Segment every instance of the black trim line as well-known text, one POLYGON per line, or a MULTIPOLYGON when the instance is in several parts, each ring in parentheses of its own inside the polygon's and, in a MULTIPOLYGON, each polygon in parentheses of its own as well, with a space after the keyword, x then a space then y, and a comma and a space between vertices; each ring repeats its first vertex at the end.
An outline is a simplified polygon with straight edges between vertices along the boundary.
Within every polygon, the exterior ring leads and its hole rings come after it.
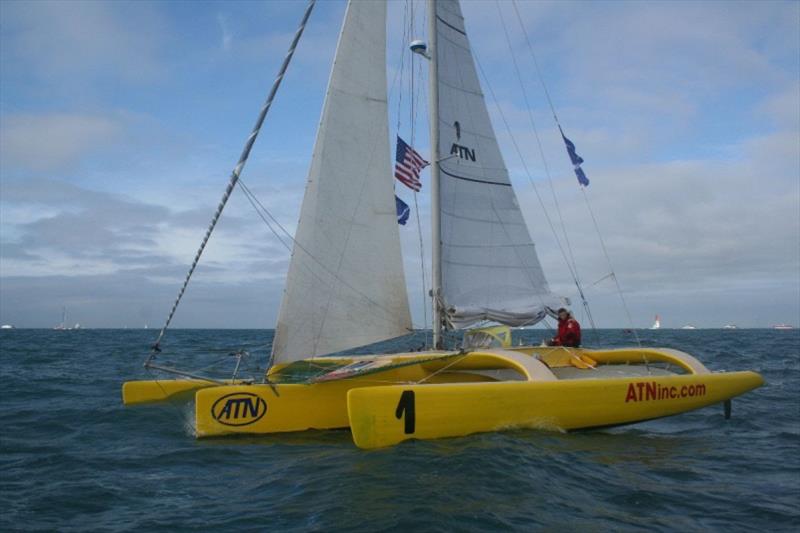
POLYGON ((466 177, 453 174, 448 172, 439 164, 439 168, 441 172, 453 178, 472 182, 511 187, 511 183, 503 183, 484 180, 466 177))
POLYGON ((464 32, 446 21, 437 14, 436 17, 438 20, 448 27, 461 34, 465 36, 466 36, 465 30, 464 32))

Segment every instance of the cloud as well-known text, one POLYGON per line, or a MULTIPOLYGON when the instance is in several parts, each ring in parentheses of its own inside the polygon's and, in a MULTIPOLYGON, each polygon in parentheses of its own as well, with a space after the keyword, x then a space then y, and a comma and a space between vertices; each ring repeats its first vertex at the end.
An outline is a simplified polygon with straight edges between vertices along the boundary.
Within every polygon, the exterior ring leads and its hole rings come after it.
MULTIPOLYGON (((10 181, 3 184, 3 236, 2 255, 4 276, 81 276, 135 271, 143 278, 173 284, 185 273, 211 217, 211 208, 178 211, 118 194, 90 190, 64 181, 45 179, 29 179, 22 181, 10 181), (40 211, 39 217, 31 217, 30 211, 40 211)), ((261 228, 245 221, 233 211, 223 216, 208 247, 200 270, 210 279, 234 281, 241 278, 262 279, 275 276, 272 271, 258 272, 253 265, 263 265, 265 255, 280 253, 275 262, 280 263, 287 254, 278 250, 279 243, 264 238, 261 228), (255 235, 263 238, 257 243, 255 235)))
POLYGON ((773 93, 768 96, 754 109, 754 113, 758 116, 766 115, 779 127, 800 131, 800 81, 788 84, 782 89, 773 93))
POLYGON ((53 114, 18 114, 4 118, 0 127, 0 160, 5 168, 22 168, 33 171, 48 171, 73 167, 84 157, 101 151, 121 138, 124 132, 124 127, 121 121, 105 116, 59 113, 53 114))
POLYGON ((57 1, 3 2, 4 29, 2 38, 4 64, 8 70, 24 64, 24 71, 50 83, 61 82, 84 82, 88 80, 111 79, 140 82, 152 80, 164 74, 165 70, 158 57, 163 32, 162 21, 147 4, 125 2, 57 1))
POLYGON ((224 51, 229 51, 234 37, 232 32, 230 28, 230 24, 227 16, 221 13, 217 13, 217 21, 220 31, 221 37, 220 44, 220 48, 224 51))
MULTIPOLYGON (((679 10, 671 3, 605 2, 601 4, 570 2, 520 2, 521 14, 561 118, 573 128, 600 125, 617 134, 634 131, 637 135, 656 124, 660 139, 690 136, 698 121, 725 120, 724 125, 740 126, 739 118, 751 109, 751 96, 770 88, 796 83, 799 34, 796 22, 800 10, 795 2, 740 2, 735 9, 713 2, 684 3, 679 10)), ((481 31, 471 31, 472 42, 493 80, 509 79, 509 83, 498 82, 500 100, 519 97, 496 7, 491 3, 463 3, 468 30, 481 19, 481 31)), ((514 51, 533 102, 545 108, 545 100, 520 27, 510 3, 501 3, 514 51)))
MULTIPOLYGON (((138 326, 160 320, 177 293, 211 217, 214 205, 176 210, 120 194, 91 190, 60 179, 4 180, 0 208, 3 231, 0 246, 0 309, 4 323, 48 328, 62 305, 69 307, 71 318, 91 327, 138 326)), ((237 192, 213 235, 195 274, 175 326, 271 327, 278 305, 265 306, 264 301, 279 301, 290 254, 259 224, 244 200, 237 192)), ((285 197, 277 194, 275 199, 264 196, 261 200, 278 214, 282 211, 273 204, 285 197)))
MULTIPOLYGON (((0 261, 2 322, 47 326, 57 321, 62 303, 89 325, 130 325, 147 320, 152 327, 168 308, 198 246, 249 126, 290 40, 302 8, 295 3, 200 5, 124 3, 7 3, 2 3, 2 187, 0 261)), ((800 108, 797 66, 800 4, 775 2, 707 3, 522 2, 518 3, 563 124, 586 161, 592 203, 637 324, 644 325, 659 311, 670 326, 680 319, 707 326, 732 320, 746 326, 800 319, 798 176, 800 172, 800 108)), ((319 3, 246 171, 245 180, 290 232, 294 231, 322 98, 345 3, 319 3)), ((289 254, 263 226, 239 192, 234 193, 179 312, 179 326, 273 326, 289 254)), ((540 131, 584 284, 589 285, 609 272, 509 3, 501 3, 540 131)), ((549 209, 553 207, 494 2, 462 2, 469 34, 549 209)), ((574 287, 485 85, 493 122, 544 267, 554 289, 574 296, 574 287)), ((423 323, 418 234, 413 223, 401 229, 409 291, 417 323, 423 323)), ((611 327, 627 324, 608 279, 588 289, 598 323, 611 327)), ((409 39, 400 32, 403 3, 390 4, 390 82, 409 39)), ((426 269, 430 269, 428 197, 420 195, 426 269)), ((426 140, 424 82, 415 144, 423 151, 426 140)), ((408 130, 407 110, 401 109, 404 132, 408 130)))
MULTIPOLYGON (((797 155, 776 160, 775 153, 786 153, 797 140, 791 133, 744 140, 738 147, 738 160, 681 160, 594 170, 590 161, 583 165, 592 180, 588 193, 618 277, 640 317, 659 312, 659 306, 677 306, 682 301, 695 301, 701 293, 706 303, 739 299, 736 306, 716 309, 710 318, 708 304, 700 314, 685 309, 682 316, 703 325, 726 313, 734 315, 739 323, 753 325, 751 301, 772 301, 772 321, 781 321, 779 313, 797 318, 800 263, 800 215, 797 155)), ((557 174, 556 185, 570 240, 584 285, 590 285, 610 273, 593 222, 569 170, 557 174)), ((518 178, 518 190, 541 257, 554 288, 574 296, 574 289, 561 256, 530 187, 518 178)), ((591 297, 606 301, 615 288, 610 279, 586 291, 591 297)), ((610 313, 620 324, 621 308, 612 299, 610 313)), ((552 203, 545 204, 558 225, 552 203)))

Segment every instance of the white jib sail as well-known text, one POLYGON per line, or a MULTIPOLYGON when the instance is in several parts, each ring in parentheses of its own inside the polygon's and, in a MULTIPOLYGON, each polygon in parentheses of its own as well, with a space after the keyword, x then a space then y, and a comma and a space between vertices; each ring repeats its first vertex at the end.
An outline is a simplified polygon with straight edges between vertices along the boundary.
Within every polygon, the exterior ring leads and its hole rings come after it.
POLYGON ((440 183, 443 297, 448 320, 453 327, 460 328, 485 320, 516 326, 534 324, 543 318, 548 311, 565 304, 565 299, 554 296, 550 291, 508 175, 485 104, 466 32, 458 0, 437 0, 436 5, 438 62, 440 183))
POLYGON ((386 1, 352 1, 348 4, 332 70, 314 150, 273 345, 273 362, 281 363, 332 353, 407 334, 411 331, 411 321, 404 277, 393 187, 388 125, 386 62, 386 1))

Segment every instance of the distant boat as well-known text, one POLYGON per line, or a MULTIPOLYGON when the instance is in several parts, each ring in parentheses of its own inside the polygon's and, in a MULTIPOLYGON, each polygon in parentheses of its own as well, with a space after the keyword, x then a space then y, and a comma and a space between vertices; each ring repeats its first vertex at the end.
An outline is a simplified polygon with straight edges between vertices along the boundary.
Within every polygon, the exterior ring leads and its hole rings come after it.
POLYGON ((733 329, 737 329, 739 328, 735 325, 731 324, 725 324, 722 329, 726 329, 730 330, 733 329))
POLYGON ((0 329, 15 329, 13 325, 7 324, 3 324, 5 325, 0 326, 0 329))
POLYGON ((55 330, 63 331, 64 330, 68 330, 72 329, 66 326, 67 320, 67 312, 66 307, 62 307, 62 318, 61 323, 53 328, 55 330))
POLYGON ((794 327, 790 325, 786 324, 778 324, 773 326, 772 325, 772 329, 779 330, 790 330, 794 329, 794 327))
POLYGON ((697 329, 696 327, 690 324, 689 324, 682 326, 681 329, 686 330, 693 330, 697 329))
POLYGON ((76 330, 81 329, 81 325, 78 323, 76 323, 73 327, 72 329, 76 330))
POLYGON ((655 320, 653 324, 650 329, 653 330, 661 329, 661 326, 660 319, 659 315, 655 315, 655 320))

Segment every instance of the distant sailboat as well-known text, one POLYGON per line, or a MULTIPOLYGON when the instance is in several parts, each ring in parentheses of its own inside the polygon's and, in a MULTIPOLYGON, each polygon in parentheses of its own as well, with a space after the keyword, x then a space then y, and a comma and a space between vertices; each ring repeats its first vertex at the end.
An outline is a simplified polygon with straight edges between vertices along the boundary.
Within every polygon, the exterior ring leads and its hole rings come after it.
POLYGON ((66 307, 62 307, 62 319, 59 325, 55 326, 52 330, 64 331, 72 329, 67 326, 67 311, 66 307))
POLYGON ((661 329, 661 326, 660 319, 659 315, 655 315, 655 320, 653 324, 650 329, 652 330, 656 330, 661 329))
POLYGON ((778 324, 773 326, 772 329, 779 330, 791 330, 795 328, 791 325, 785 324, 781 323, 783 324, 778 324))

